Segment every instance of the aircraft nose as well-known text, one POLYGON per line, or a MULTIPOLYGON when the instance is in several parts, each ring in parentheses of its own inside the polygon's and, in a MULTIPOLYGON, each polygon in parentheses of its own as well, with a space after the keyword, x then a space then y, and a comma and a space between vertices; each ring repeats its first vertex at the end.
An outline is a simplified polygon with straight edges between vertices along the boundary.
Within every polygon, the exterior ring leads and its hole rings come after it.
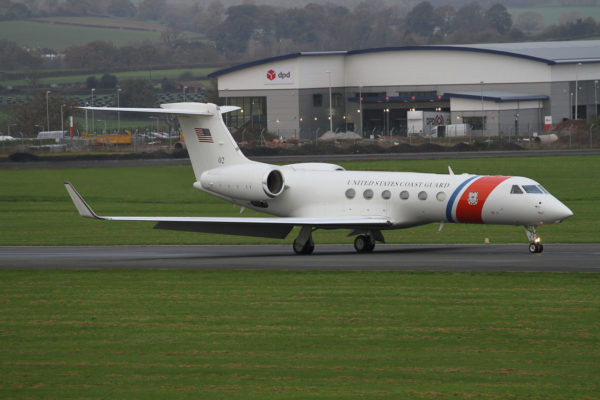
POLYGON ((547 217, 551 217, 550 218, 554 223, 558 223, 572 216, 573 216, 573 212, 566 206, 562 203, 557 200, 551 204, 546 213, 547 217))

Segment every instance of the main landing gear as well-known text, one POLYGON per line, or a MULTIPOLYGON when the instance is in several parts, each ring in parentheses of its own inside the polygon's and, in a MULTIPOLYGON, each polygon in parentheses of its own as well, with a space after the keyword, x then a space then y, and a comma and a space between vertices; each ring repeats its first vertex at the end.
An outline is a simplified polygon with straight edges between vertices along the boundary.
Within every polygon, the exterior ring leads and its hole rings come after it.
POLYGON ((368 235, 359 235, 355 238, 354 245, 355 250, 359 253, 368 253, 372 252, 375 247, 375 241, 372 236, 368 235))
POLYGON ((529 253, 539 253, 543 252, 544 247, 539 236, 537 236, 537 231, 536 226, 525 226, 525 231, 530 242, 529 247, 529 253))
POLYGON ((312 227, 308 226, 303 226, 298 237, 294 240, 293 247, 294 252, 299 255, 306 255, 311 254, 314 250, 314 242, 312 238, 312 227))

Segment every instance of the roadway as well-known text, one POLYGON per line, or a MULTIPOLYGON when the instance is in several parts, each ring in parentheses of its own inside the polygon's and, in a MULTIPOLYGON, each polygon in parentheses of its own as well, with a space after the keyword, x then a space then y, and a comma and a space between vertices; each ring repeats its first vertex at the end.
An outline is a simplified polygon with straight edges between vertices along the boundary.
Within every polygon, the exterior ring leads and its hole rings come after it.
MULTIPOLYGON (((532 157, 559 156, 581 156, 600 155, 600 149, 586 149, 536 150, 498 151, 435 152, 395 153, 341 154, 307 155, 249 156, 251 160, 268 163, 331 162, 381 160, 397 160, 454 159, 497 158, 532 157)), ((0 162, 0 169, 30 169, 87 168, 110 167, 131 167, 182 165, 190 165, 190 158, 145 159, 87 160, 40 161, 24 162, 12 162, 8 161, 0 162)))
POLYGON ((296 256, 289 245, 239 245, 217 246, 213 245, 179 246, 10 246, 0 247, 0 269, 14 268, 21 269, 35 268, 86 269, 111 269, 122 268, 145 269, 214 269, 299 270, 338 270, 465 271, 518 271, 541 272, 600 272, 600 244, 546 244, 542 254, 529 254, 526 244, 470 245, 378 245, 372 254, 356 254, 351 243, 340 245, 317 245, 314 254, 307 256, 296 256))

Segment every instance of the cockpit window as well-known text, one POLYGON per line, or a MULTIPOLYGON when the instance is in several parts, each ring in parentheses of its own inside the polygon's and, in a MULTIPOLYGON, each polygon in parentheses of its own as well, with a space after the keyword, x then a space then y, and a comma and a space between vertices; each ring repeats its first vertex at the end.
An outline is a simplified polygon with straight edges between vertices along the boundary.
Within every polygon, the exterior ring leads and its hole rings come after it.
POLYGON ((536 185, 523 185, 523 189, 524 189, 526 193, 535 193, 540 194, 544 192, 536 185))
POLYGON ((538 184, 538 188, 544 193, 549 194, 549 193, 543 186, 539 185, 538 184))
POLYGON ((511 189, 511 194, 522 194, 523 192, 519 186, 517 185, 513 185, 511 189))

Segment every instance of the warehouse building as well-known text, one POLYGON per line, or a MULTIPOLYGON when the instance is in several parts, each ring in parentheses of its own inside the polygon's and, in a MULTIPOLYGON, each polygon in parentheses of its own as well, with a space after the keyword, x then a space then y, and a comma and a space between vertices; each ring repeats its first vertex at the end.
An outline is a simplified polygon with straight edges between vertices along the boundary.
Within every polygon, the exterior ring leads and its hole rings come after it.
POLYGON ((214 72, 211 76, 217 78, 219 94, 225 104, 242 106, 241 111, 228 115, 227 123, 234 129, 262 127, 285 138, 313 139, 329 131, 354 131, 362 136, 423 135, 453 136, 467 131, 474 136, 528 136, 568 119, 594 118, 598 116, 597 88, 600 77, 600 40, 585 41, 394 47, 348 51, 314 52, 296 53, 254 61, 214 72))

